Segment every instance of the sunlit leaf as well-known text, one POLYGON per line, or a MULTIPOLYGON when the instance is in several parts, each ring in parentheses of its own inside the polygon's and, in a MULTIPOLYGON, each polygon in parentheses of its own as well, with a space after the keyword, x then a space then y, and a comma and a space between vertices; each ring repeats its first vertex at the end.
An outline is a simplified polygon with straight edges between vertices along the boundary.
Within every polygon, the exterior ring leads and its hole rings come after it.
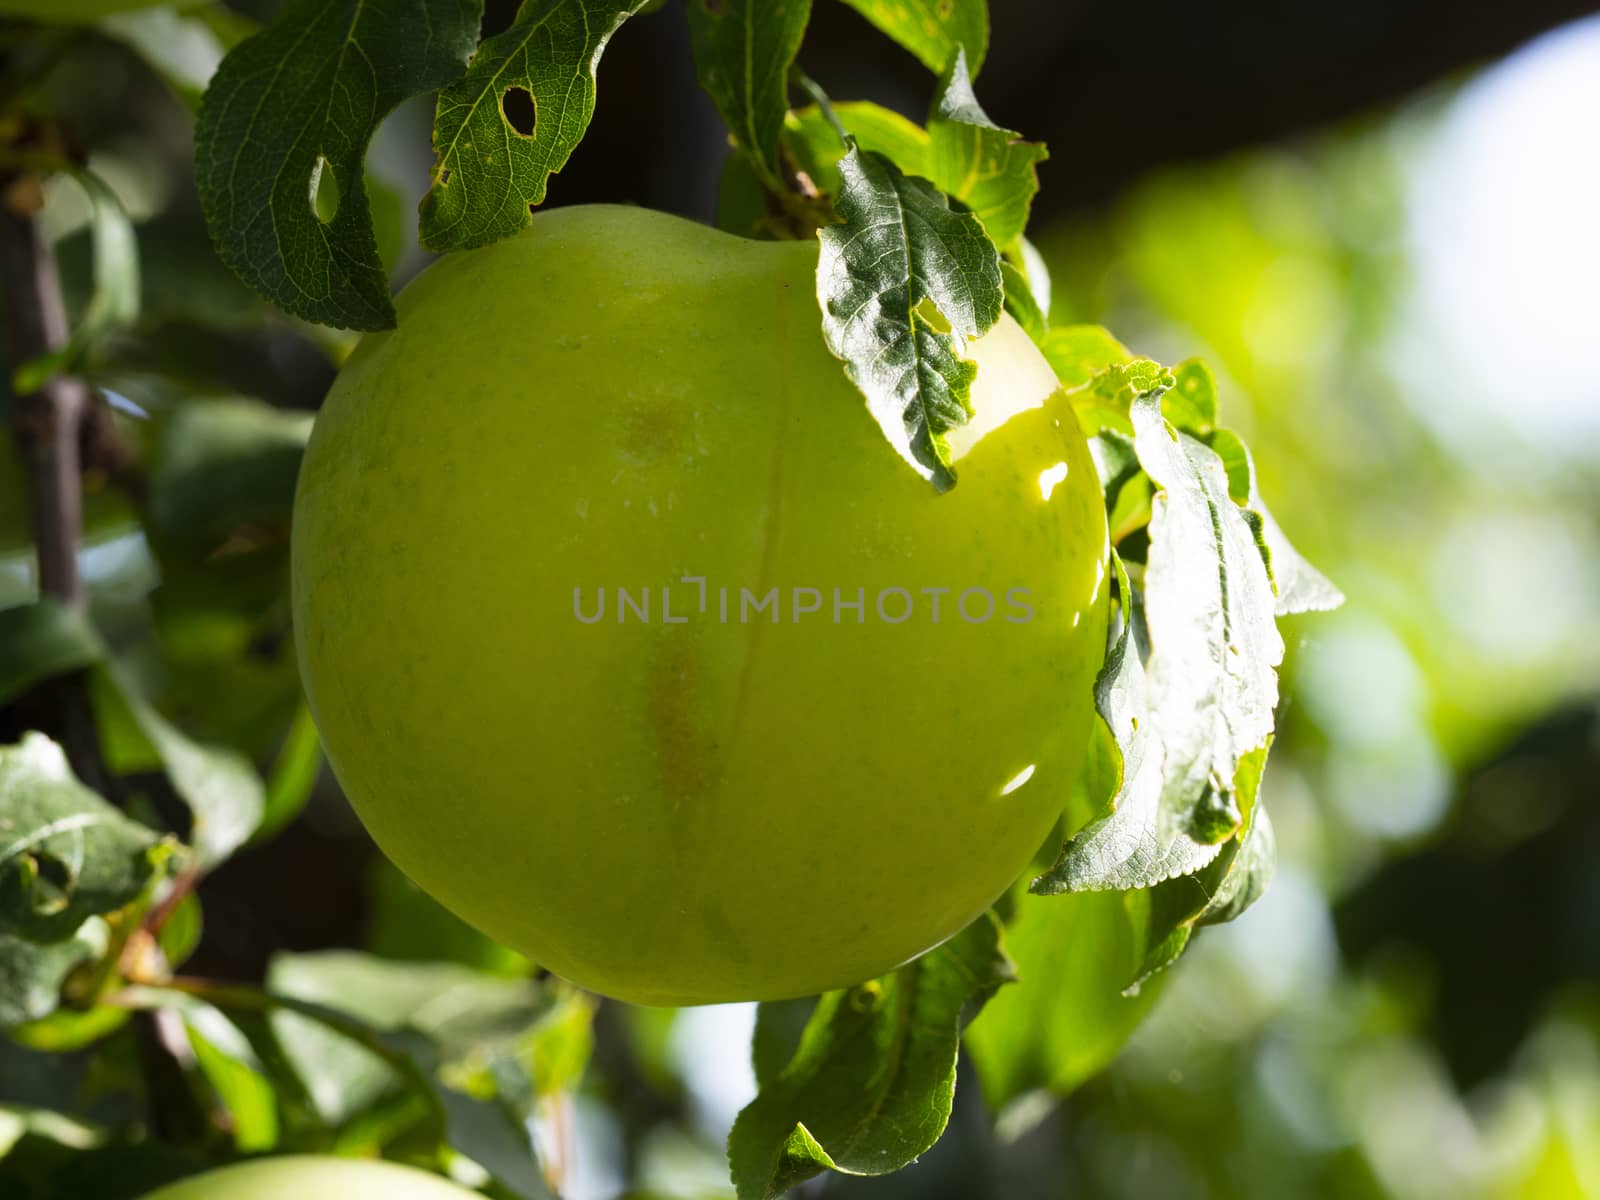
POLYGON ((1158 728, 1163 747, 1162 842, 1184 833, 1203 843, 1220 842, 1239 829, 1243 818, 1235 792, 1240 760, 1270 739, 1278 693, 1276 668, 1283 656, 1283 643, 1274 621, 1276 602, 1259 545, 1257 529, 1229 495, 1227 474, 1219 457, 1205 444, 1174 429, 1161 414, 1160 391, 1147 391, 1134 401, 1131 412, 1138 458, 1158 490, 1153 502, 1144 595, 1151 650, 1147 666, 1150 700, 1147 718, 1158 728))
POLYGON ((845 0, 887 35, 913 54, 931 70, 937 72, 944 71, 958 51, 963 51, 974 75, 982 64, 988 47, 989 27, 987 0, 845 0))
POLYGON ((1250 452, 1238 435, 1227 429, 1216 429, 1209 439, 1209 444, 1224 464, 1232 497, 1259 517, 1262 525, 1262 541, 1267 552, 1268 566, 1277 598, 1277 613, 1283 615, 1311 611, 1327 611, 1338 608, 1344 601, 1343 593, 1325 576, 1307 561, 1287 538, 1261 497, 1250 452))
POLYGON ((945 489, 954 483, 946 434, 970 416, 970 389, 977 369, 964 355, 966 341, 990 329, 1002 312, 1003 298, 998 255, 975 215, 952 211, 945 197, 925 181, 907 176, 888 159, 854 146, 840 163, 841 189, 835 205, 843 223, 822 228, 817 283, 826 342, 866 398, 870 412, 898 453, 924 478, 945 489))
POLYGON ((1032 199, 1038 190, 1037 164, 1049 156, 1043 144, 1023 141, 1018 133, 995 125, 983 110, 974 94, 965 55, 959 51, 945 74, 928 119, 930 180, 976 213, 996 246, 1007 249, 1017 243, 1027 224, 1032 199))
POLYGON ((1219 844, 1197 840, 1183 829, 1168 837, 1162 821, 1162 802, 1166 784, 1164 733, 1153 715, 1154 702, 1144 662, 1149 652, 1142 604, 1136 603, 1120 560, 1115 560, 1122 616, 1121 629, 1096 683, 1096 708, 1113 735, 1122 760, 1120 783, 1108 814, 1081 830, 1065 845, 1057 863, 1031 885, 1038 894, 1150 887, 1173 877, 1195 873, 1218 855, 1219 844))

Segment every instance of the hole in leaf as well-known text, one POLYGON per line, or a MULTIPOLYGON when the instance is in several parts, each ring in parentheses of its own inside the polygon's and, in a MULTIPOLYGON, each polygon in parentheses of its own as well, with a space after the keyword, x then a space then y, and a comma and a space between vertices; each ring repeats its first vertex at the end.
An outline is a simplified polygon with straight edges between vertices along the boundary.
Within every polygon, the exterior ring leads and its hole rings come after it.
POLYGON ((501 99, 502 114, 507 124, 519 135, 525 137, 533 137, 537 123, 537 112, 534 96, 525 88, 515 85, 504 92, 501 99))
POLYGON ((327 169, 330 165, 325 157, 319 154, 311 170, 309 185, 309 202, 312 213, 321 222, 325 224, 332 222, 338 211, 341 197, 334 171, 327 169))
POLYGON ((926 297, 917 304, 914 310, 916 317, 933 330, 942 334, 947 334, 951 332, 951 324, 939 310, 931 297, 926 297))

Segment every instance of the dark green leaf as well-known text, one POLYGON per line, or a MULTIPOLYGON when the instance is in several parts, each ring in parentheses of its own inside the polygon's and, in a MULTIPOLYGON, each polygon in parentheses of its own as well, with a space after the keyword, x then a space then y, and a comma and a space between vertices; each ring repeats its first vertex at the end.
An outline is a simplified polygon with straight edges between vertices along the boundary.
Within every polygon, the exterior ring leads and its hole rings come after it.
POLYGON ((945 489, 955 483, 945 434, 970 416, 970 388, 977 368, 962 356, 966 340, 987 331, 1001 315, 1003 298, 998 255, 975 215, 952 211, 945 197, 924 180, 907 176, 883 156, 853 147, 840 163, 841 189, 835 204, 843 223, 822 228, 817 283, 825 339, 865 397, 872 415, 899 454, 924 478, 945 489))
POLYGON ((44 598, 36 603, 0 611, 0 704, 7 703, 46 679, 94 665, 104 657, 105 649, 100 639, 86 619, 50 598, 44 598))
POLYGON ((420 241, 439 252, 488 244, 516 233, 529 225, 531 207, 543 202, 549 176, 561 169, 585 133, 595 107, 595 68, 609 39, 628 17, 639 11, 646 0, 525 0, 511 28, 481 44, 464 76, 440 92, 433 134, 436 162, 432 185, 421 206, 420 241), (531 108, 531 126, 513 123, 531 108))
POLYGON ((741 237, 757 237, 771 216, 766 199, 767 193, 758 179, 749 158, 738 154, 729 154, 724 160, 719 179, 718 196, 715 224, 717 228, 741 237))
POLYGON ((931 145, 929 178, 940 188, 976 213, 995 245, 1004 249, 1016 245, 1026 226, 1033 197, 1038 192, 1037 164, 1049 156, 1044 145, 1023 141, 1017 133, 995 125, 980 106, 973 91, 965 55, 959 51, 945 75, 930 112, 927 130, 931 145))
POLYGON ((758 1006, 751 1053, 753 1071, 758 1087, 766 1087, 775 1083, 798 1049, 805 1029, 817 1004, 816 996, 797 999, 763 1003, 758 1006))
POLYGON ((46 945, 7 935, 0 935, 0 1029, 44 1019, 57 1010, 60 990, 67 976, 76 966, 105 952, 109 938, 105 922, 94 917, 77 931, 73 937, 46 945))
MULTIPOLYGON (((264 805, 263 783, 248 759, 235 750, 194 741, 154 709, 118 671, 106 666, 96 670, 91 682, 98 717, 118 731, 106 749, 109 766, 118 771, 144 770, 153 760, 160 764, 176 792, 192 812, 193 826, 189 839, 202 865, 211 866, 221 862, 249 840, 261 818, 264 805)), ((107 742, 107 730, 102 725, 102 743, 107 742)))
POLYGON ((224 59, 205 94, 196 131, 198 188, 220 257, 250 286, 288 312, 314 322, 352 329, 391 328, 395 318, 362 178, 365 150, 380 120, 407 97, 443 87, 458 76, 477 39, 482 0, 288 0, 265 31, 243 42, 224 59), (338 198, 337 210, 328 216, 330 187, 338 198))
POLYGON ((155 832, 128 818, 76 780, 60 747, 40 733, 28 733, 18 745, 0 747, 0 933, 44 942, 69 938, 89 916, 117 911, 140 896, 170 849, 155 832))
POLYGON ((1275 599, 1254 526, 1229 496, 1227 474, 1219 457, 1203 443, 1174 429, 1161 414, 1160 391, 1145 391, 1131 406, 1136 448, 1146 473, 1159 490, 1153 501, 1144 594, 1151 649, 1148 664, 1148 721, 1158 732, 1163 747, 1160 837, 1164 846, 1183 833, 1202 843, 1220 842, 1240 828, 1243 817, 1235 791, 1240 761, 1270 739, 1278 693, 1276 671, 1284 651, 1275 622, 1275 599))
POLYGON ((989 37, 988 0, 845 0, 887 35, 913 54, 933 72, 944 72, 958 51, 962 51, 976 76, 986 54, 989 37))
POLYGON ((310 413, 288 412, 245 397, 230 397, 179 404, 161 421, 149 485, 149 523, 164 545, 179 545, 201 552, 211 552, 243 525, 287 526, 299 465, 312 424, 310 413))
POLYGON ((859 1175, 884 1175, 907 1165, 935 1143, 948 1120, 954 1090, 957 1047, 962 1026, 997 988, 1015 977, 1001 944, 999 923, 987 915, 952 940, 882 979, 821 996, 791 1060, 741 1113, 729 1137, 729 1159, 739 1200, 770 1200, 826 1169, 859 1175))
POLYGON ((132 322, 139 315, 140 297, 138 242, 132 225, 115 194, 98 176, 87 170, 75 168, 67 172, 83 190, 90 201, 93 268, 93 290, 66 344, 58 350, 17 365, 12 387, 19 396, 37 391, 52 376, 75 368, 89 351, 112 330, 132 322))
POLYGON ((788 76, 810 16, 811 0, 689 0, 688 13, 699 82, 716 104, 735 141, 770 188, 782 189, 783 171, 779 155, 779 141, 788 108, 787 94, 788 76))

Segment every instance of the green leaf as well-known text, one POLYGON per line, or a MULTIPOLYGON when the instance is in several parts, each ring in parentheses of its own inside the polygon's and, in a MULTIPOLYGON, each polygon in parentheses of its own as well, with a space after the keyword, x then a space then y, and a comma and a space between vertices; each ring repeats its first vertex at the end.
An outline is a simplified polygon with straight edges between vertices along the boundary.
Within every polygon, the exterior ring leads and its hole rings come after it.
POLYGON ((16 366, 11 386, 16 395, 30 394, 40 389, 52 376, 73 370, 108 333, 131 322, 139 315, 140 297, 138 243, 132 224, 115 194, 97 175, 85 169, 73 168, 66 172, 84 191, 90 202, 90 228, 93 264, 93 291, 65 346, 16 366))
MULTIPOLYGON (((438 1044, 441 1062, 470 1051, 476 1044, 513 1039, 528 1030, 550 1010, 550 997, 535 983, 494 978, 455 964, 387 961, 351 950, 276 956, 268 970, 267 985, 271 991, 339 1011, 388 1034, 409 1028, 438 1044)), ((281 1012, 274 1021, 286 1053, 306 1083, 323 1119, 338 1123, 373 1105, 395 1082, 387 1066, 362 1047, 303 1017, 281 1012)))
POLYGON ((1130 995, 1139 993, 1145 982, 1177 961, 1199 924, 1225 922, 1238 916, 1258 897, 1270 877, 1275 859, 1275 844, 1265 810, 1258 802, 1259 786, 1270 746, 1264 744, 1243 758, 1237 778, 1238 795, 1245 827, 1225 844, 1215 859, 1199 872, 1166 881, 1143 893, 1148 899, 1145 959, 1126 989, 1130 995))
POLYGON ((977 214, 995 245, 1006 249, 1017 243, 1026 227, 1033 198, 1038 191, 1037 164, 1049 156, 1044 145, 1023 141, 1017 133, 995 125, 980 106, 973 91, 965 54, 959 51, 946 72, 931 109, 927 129, 931 145, 931 181, 977 214))
POLYGON ((934 1144, 948 1121, 954 1089, 957 1050, 961 1028, 998 987, 1014 978, 1014 968, 1002 949, 999 921, 988 914, 947 943, 883 978, 821 996, 790 1061, 740 1114, 729 1137, 729 1159, 739 1200, 770 1200, 826 1169, 857 1175, 881 1175, 903 1168, 934 1144))
POLYGON ((817 1005, 817 997, 806 997, 798 999, 762 1003, 758 1006, 751 1051, 752 1069, 758 1086, 763 1088, 775 1083, 798 1049, 805 1030, 817 1005))
POLYGON ((1261 897, 1274 874, 1276 863, 1276 839, 1267 809, 1258 804, 1254 810, 1249 827, 1242 836, 1238 851, 1223 882, 1200 915, 1197 924, 1222 924, 1236 919, 1261 897))
POLYGON ((1000 265, 1004 290, 1004 307, 1020 325, 1036 345, 1043 341, 1047 333, 1047 318, 1037 303, 1028 282, 1027 276, 1008 259, 1002 259, 1000 265))
POLYGON ((561 169, 585 133, 595 107, 595 69, 607 42, 625 20, 643 7, 646 0, 525 0, 510 28, 480 44, 465 75, 440 91, 433 136, 437 160, 430 189, 422 204, 419 236, 425 247, 440 252, 483 245, 508 237, 529 225, 531 207, 543 202, 549 176, 561 169), (533 111, 531 129, 521 129, 515 121, 518 100, 533 111), (514 106, 510 116, 506 109, 508 94, 514 106))
POLYGON ((989 28, 987 0, 845 0, 884 33, 913 54, 933 72, 943 72, 959 50, 963 52, 974 76, 981 66, 988 48, 989 28))
MULTIPOLYGON (((492 1173, 503 1184, 527 1200, 548 1200, 526 1124, 539 1083, 523 1051, 553 1014, 565 1021, 564 1031, 587 1036, 587 1021, 575 1025, 558 996, 530 981, 496 979, 454 964, 394 963, 356 952, 279 955, 268 970, 271 991, 345 1014, 381 1033, 387 1045, 409 1057, 430 1080, 430 1099, 443 1117, 449 1145, 492 1173)), ((360 1044, 303 1015, 279 1011, 272 1021, 286 1053, 325 1120, 342 1124, 371 1110, 392 1091, 396 1081, 391 1067, 360 1044)), ((543 1052, 549 1056, 554 1046, 547 1039, 543 1052)))
POLYGON ((1018 967, 1019 986, 1002 989, 985 1007, 966 1032, 963 1040, 975 1063, 986 1098, 996 1112, 1025 1092, 1042 1087, 1063 1095, 1108 1065, 1148 1012, 1159 989, 1149 987, 1133 998, 1124 991, 1144 963, 1148 903, 1147 892, 1099 892, 1047 898, 1020 895, 1006 927, 1006 949, 1018 967))
POLYGON ((196 172, 200 197, 220 257, 242 280, 279 307, 308 321, 345 328, 368 330, 392 327, 395 319, 362 176, 366 148, 379 122, 405 98, 446 86, 459 75, 477 39, 482 0, 288 0, 263 32, 243 42, 224 59, 205 94, 196 130, 196 172), (338 198, 337 211, 327 214, 330 187, 338 198))
POLYGON ((86 618, 47 596, 35 603, 0 611, 0 704, 6 704, 49 678, 93 666, 105 656, 104 646, 86 618))
POLYGON ((740 148, 770 188, 783 188, 779 144, 788 108, 788 76, 810 16, 811 0, 688 0, 688 15, 699 83, 711 97, 740 148))
POLYGON ((184 1028, 197 1064, 228 1116, 236 1149, 245 1154, 272 1150, 279 1141, 277 1094, 249 1041, 217 1008, 197 1002, 182 1006, 184 1028))
POLYGON ((189 840, 201 864, 208 867, 221 863, 250 838, 260 820, 264 805, 263 782, 248 759, 237 751, 194 741, 159 713, 110 665, 97 669, 91 681, 96 710, 102 721, 112 721, 122 737, 107 748, 108 765, 118 771, 138 770, 153 758, 159 762, 175 791, 191 810, 193 821, 189 840))
POLYGON ((157 933, 157 942, 168 965, 173 970, 179 969, 198 947, 203 934, 204 925, 202 905, 197 896, 191 892, 185 896, 167 916, 157 933))
POLYGON ((1069 389, 1080 388, 1109 367, 1123 365, 1133 360, 1133 354, 1105 329, 1095 325, 1076 325, 1051 328, 1040 347, 1063 386, 1069 389))
POLYGON ((198 109, 205 88, 216 71, 227 48, 222 37, 210 21, 200 15, 184 13, 167 6, 110 14, 100 19, 99 28, 108 35, 130 46, 164 79, 183 102, 192 110, 198 109))
POLYGON ((40 733, 29 733, 15 746, 0 747, 0 933, 45 942, 69 938, 88 917, 118 910, 140 896, 171 848, 155 832, 130 819, 76 780, 60 747, 40 733))
POLYGON ((1162 745, 1161 839, 1164 845, 1183 833, 1202 843, 1220 842, 1240 828, 1243 817, 1236 794, 1240 761, 1270 739, 1278 693, 1276 671, 1284 650, 1274 619, 1276 603, 1259 544, 1257 529, 1229 495, 1227 474, 1219 457, 1207 445, 1173 428, 1162 415, 1160 390, 1141 393, 1130 409, 1140 463, 1159 490, 1153 499, 1144 595, 1151 650, 1147 666, 1149 701, 1147 721, 1158 730, 1162 745))
POLYGON ((970 417, 970 389, 977 367, 962 356, 967 339, 987 331, 1002 314, 1003 297, 998 255, 975 215, 952 211, 946 198, 924 180, 907 176, 884 156, 852 147, 840 163, 841 189, 835 204, 843 223, 822 228, 817 283, 825 339, 867 401, 868 408, 896 451, 923 477, 942 490, 955 484, 946 433, 970 417))
POLYGON ((1185 829, 1167 837, 1161 816, 1166 784, 1163 734, 1153 716, 1154 700, 1143 660, 1148 651, 1143 609, 1132 592, 1122 561, 1113 554, 1122 616, 1121 629, 1096 683, 1097 711, 1112 733, 1122 761, 1120 779, 1110 812, 1080 831, 1066 843, 1056 864, 1030 886, 1035 894, 1138 889, 1198 871, 1219 855, 1220 845, 1195 839, 1185 829))
POLYGON ((296 712, 266 781, 263 814, 250 840, 257 842, 270 838, 294 820, 304 808, 320 775, 323 759, 319 735, 308 707, 302 702, 296 712))
POLYGON ((1262 539, 1277 600, 1276 612, 1281 615, 1312 611, 1331 611, 1344 603, 1343 593, 1302 556, 1285 535, 1261 497, 1250 452, 1238 435, 1228 429, 1216 429, 1209 439, 1209 444, 1223 462, 1228 478, 1230 496, 1260 518, 1262 539))
POLYGON ((104 954, 109 944, 109 931, 103 919, 91 918, 69 938, 48 944, 42 944, 9 935, 0 935, 0 1029, 44 1019, 57 1010, 62 986, 68 976, 79 964, 104 954))
POLYGON ((8 699, 55 675, 92 667, 90 681, 99 720, 102 749, 111 770, 126 774, 160 767, 195 816, 191 840, 203 864, 214 866, 247 840, 260 820, 264 805, 262 782, 246 758, 234 751, 195 742, 159 714, 106 658, 105 646, 85 618, 49 599, 0 613, 0 700, 8 699))
POLYGON ((1217 400, 1215 379, 1209 368, 1199 359, 1190 359, 1173 368, 1174 386, 1162 396, 1162 414, 1178 429, 1202 438, 1211 432, 1217 418, 1217 400))
POLYGON ((1105 428, 1088 438, 1089 447, 1104 494, 1108 515, 1115 512, 1124 487, 1141 472, 1132 437, 1111 428, 1105 428))
MULTIPOLYGON (((832 110, 862 150, 883 155, 898 166, 907 175, 928 177, 931 171, 931 141, 925 130, 896 112, 865 101, 834 104, 832 110)), ((785 122, 784 141, 801 169, 820 191, 836 196, 841 188, 839 165, 846 152, 845 145, 819 108, 814 105, 790 112, 785 122)))
POLYGON ((299 467, 312 424, 312 414, 286 411, 246 397, 226 397, 178 404, 159 423, 155 456, 150 475, 148 513, 152 529, 165 545, 178 545, 209 553, 243 525, 287 526, 299 467))

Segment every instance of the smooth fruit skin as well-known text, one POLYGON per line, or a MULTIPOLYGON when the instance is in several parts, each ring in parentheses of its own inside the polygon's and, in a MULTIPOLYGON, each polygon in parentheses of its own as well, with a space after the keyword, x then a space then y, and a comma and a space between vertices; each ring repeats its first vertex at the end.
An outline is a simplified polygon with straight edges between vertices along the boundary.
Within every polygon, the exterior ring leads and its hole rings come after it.
POLYGON ((975 419, 953 436, 959 485, 941 496, 896 456, 820 335, 815 242, 759 243, 646 210, 585 206, 538 213, 526 235, 437 262, 398 297, 398 330, 364 338, 329 393, 302 466, 293 531, 294 619, 305 685, 334 770, 379 846, 422 887, 465 919, 580 986, 636 1003, 687 1004, 800 996, 874 977, 946 939, 983 911, 1023 869, 1059 815, 1091 726, 1092 686, 1105 646, 1107 531, 1093 461, 1047 364, 1009 317, 976 345, 975 419), (878 618, 877 595, 895 587, 911 593, 916 615, 896 625, 878 618), (740 588, 759 598, 777 585, 783 613, 740 622, 740 588), (958 593, 985 587, 997 605, 986 623, 961 619, 958 593), (618 606, 617 588, 652 592, 649 622, 618 606), (1009 588, 1030 588, 1031 621, 1007 622, 1009 588), (820 591, 821 611, 792 620, 796 587, 820 591), (922 588, 946 587, 937 624, 922 588), (661 588, 670 587, 672 624, 661 613, 661 588))
POLYGON ((480 1196, 437 1176, 389 1162, 316 1156, 282 1156, 251 1161, 190 1177, 149 1194, 144 1200, 468 1200, 480 1196))

